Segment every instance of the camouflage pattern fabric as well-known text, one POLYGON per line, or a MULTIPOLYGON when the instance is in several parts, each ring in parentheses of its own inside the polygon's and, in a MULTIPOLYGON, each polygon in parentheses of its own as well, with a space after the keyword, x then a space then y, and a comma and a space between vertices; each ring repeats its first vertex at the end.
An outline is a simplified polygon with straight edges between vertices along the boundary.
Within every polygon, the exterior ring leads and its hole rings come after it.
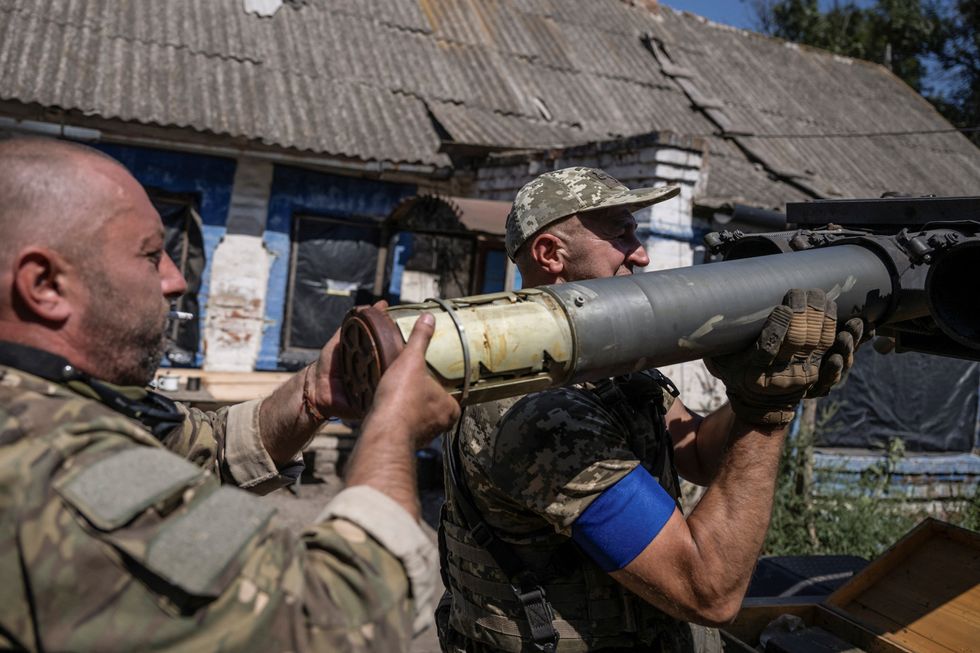
MULTIPOLYGON (((720 650, 717 631, 679 622, 631 594, 568 543, 573 522, 605 490, 615 484, 638 465, 646 466, 656 478, 663 475, 664 442, 648 416, 646 433, 634 433, 588 389, 562 388, 467 408, 460 434, 461 463, 476 507, 495 532, 511 544, 530 569, 563 568, 544 583, 566 591, 549 593, 556 616, 567 629, 591 619, 592 632, 564 633, 559 643, 558 652, 593 651, 592 642, 602 641, 602 650, 708 653, 720 650)), ((520 620, 520 611, 500 588, 506 586, 506 577, 461 535, 461 520, 454 505, 455 489, 447 482, 447 509, 443 525, 448 542, 448 571, 452 598, 437 613, 437 624, 444 651, 475 653, 530 650, 528 642, 522 645, 493 625, 503 617, 520 620)), ((659 403, 659 410, 648 410, 649 416, 665 413, 675 398, 663 391, 650 401, 659 403)), ((667 473, 674 474, 672 462, 666 459, 667 473)))
POLYGON ((679 194, 679 186, 668 186, 632 190, 600 169, 581 167, 570 167, 540 175, 521 188, 516 197, 506 222, 505 248, 512 261, 521 245, 534 234, 548 225, 571 215, 607 208, 622 206, 634 211, 671 198, 679 194))
POLYGON ((170 456, 142 427, 105 406, 62 386, 8 367, 0 367, 0 570, 0 648, 21 650, 122 651, 403 651, 410 636, 412 603, 406 571, 399 560, 352 521, 337 518, 315 526, 298 539, 268 522, 269 510, 257 499, 219 482, 229 480, 223 451, 228 413, 187 412, 185 424, 164 441, 177 462, 138 454, 142 449, 170 456), (143 470, 144 482, 134 481, 118 461, 155 459, 184 470, 171 485, 151 468, 143 470), (91 483, 93 471, 116 470, 100 483, 91 483), (195 473, 187 473, 187 459, 199 465, 195 473))
POLYGON ((487 421, 484 416, 487 409, 468 411, 461 439, 461 454, 467 480, 477 507, 489 525, 506 533, 521 534, 548 530, 569 538, 572 524, 594 499, 625 476, 640 463, 614 417, 587 392, 577 388, 560 388, 530 395, 516 402, 494 428, 471 428, 487 421))

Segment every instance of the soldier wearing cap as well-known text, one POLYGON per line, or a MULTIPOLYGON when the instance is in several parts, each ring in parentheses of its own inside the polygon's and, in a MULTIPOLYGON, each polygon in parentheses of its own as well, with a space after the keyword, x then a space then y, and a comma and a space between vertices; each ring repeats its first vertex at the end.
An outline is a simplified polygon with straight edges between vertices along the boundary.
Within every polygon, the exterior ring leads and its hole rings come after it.
POLYGON ((414 628, 428 623, 435 600, 435 548, 420 527, 413 450, 455 421, 459 406, 425 373, 424 352, 434 325, 421 322, 381 382, 346 473, 348 487, 333 498, 301 537, 276 525, 272 507, 244 490, 263 492, 295 471, 294 456, 328 415, 352 415, 335 366, 338 338, 329 341, 316 362, 287 381, 268 398, 207 412, 184 407, 144 389, 161 357, 168 302, 184 291, 184 280, 163 249, 163 224, 140 185, 121 165, 97 151, 53 140, 15 139, 0 143, 0 425, 0 649, 24 651, 396 651, 406 649, 414 628))
MULTIPOLYGON (((478 653, 492 651, 720 651, 717 627, 732 620, 737 613, 768 528, 780 449, 799 400, 827 392, 849 367, 863 324, 854 319, 838 335, 835 305, 820 291, 791 290, 767 321, 756 345, 747 351, 705 361, 710 371, 724 382, 730 402, 703 418, 686 409, 670 381, 654 370, 467 408, 457 432, 446 440, 447 498, 441 528, 445 595, 436 616, 444 651, 478 653), (709 489, 687 517, 680 510, 678 475, 709 489)), ((650 262, 638 235, 632 212, 678 195, 677 187, 630 189, 600 170, 576 167, 543 174, 520 189, 507 220, 506 247, 528 287, 631 273, 650 262)))

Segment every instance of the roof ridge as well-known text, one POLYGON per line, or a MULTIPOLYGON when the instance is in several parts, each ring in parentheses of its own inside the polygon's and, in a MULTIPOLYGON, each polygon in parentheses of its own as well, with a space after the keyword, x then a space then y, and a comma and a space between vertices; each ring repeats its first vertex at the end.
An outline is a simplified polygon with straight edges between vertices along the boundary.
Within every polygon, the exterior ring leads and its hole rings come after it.
POLYGON ((880 63, 870 60, 835 53, 825 48, 806 44, 748 29, 714 21, 704 16, 688 11, 675 8, 668 5, 661 5, 680 16, 693 18, 709 27, 737 33, 749 38, 754 38, 764 41, 769 41, 787 48, 808 52, 833 59, 846 65, 857 64, 875 68, 886 68, 880 63))

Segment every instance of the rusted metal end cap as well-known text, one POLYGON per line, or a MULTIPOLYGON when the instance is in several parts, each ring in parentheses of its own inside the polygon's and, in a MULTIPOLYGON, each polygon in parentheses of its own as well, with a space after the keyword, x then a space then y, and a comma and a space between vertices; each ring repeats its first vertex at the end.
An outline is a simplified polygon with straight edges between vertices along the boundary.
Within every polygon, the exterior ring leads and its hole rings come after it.
POLYGON ((399 329, 383 310, 366 306, 352 308, 345 317, 341 327, 340 360, 345 391, 353 407, 363 414, 370 408, 376 388, 382 375, 405 346, 399 329))

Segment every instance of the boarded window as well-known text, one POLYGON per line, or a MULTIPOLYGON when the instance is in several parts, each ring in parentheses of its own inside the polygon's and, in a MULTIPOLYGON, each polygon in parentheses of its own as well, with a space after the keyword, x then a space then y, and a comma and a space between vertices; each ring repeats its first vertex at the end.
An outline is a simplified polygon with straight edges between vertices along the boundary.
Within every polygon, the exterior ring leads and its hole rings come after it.
POLYGON ((351 307, 372 302, 381 228, 370 218, 341 219, 298 215, 294 221, 290 275, 284 321, 282 365, 288 368, 296 368, 314 359, 320 349, 339 327, 344 316, 351 307))
POLYGON ((152 189, 146 189, 154 206, 160 214, 165 230, 165 250, 181 272, 187 284, 187 290, 176 302, 176 309, 194 314, 193 320, 181 322, 173 321, 168 324, 168 340, 165 351, 165 356, 171 364, 182 366, 195 366, 200 339, 199 296, 206 259, 204 248, 202 222, 197 210, 198 198, 193 195, 178 195, 152 189))

